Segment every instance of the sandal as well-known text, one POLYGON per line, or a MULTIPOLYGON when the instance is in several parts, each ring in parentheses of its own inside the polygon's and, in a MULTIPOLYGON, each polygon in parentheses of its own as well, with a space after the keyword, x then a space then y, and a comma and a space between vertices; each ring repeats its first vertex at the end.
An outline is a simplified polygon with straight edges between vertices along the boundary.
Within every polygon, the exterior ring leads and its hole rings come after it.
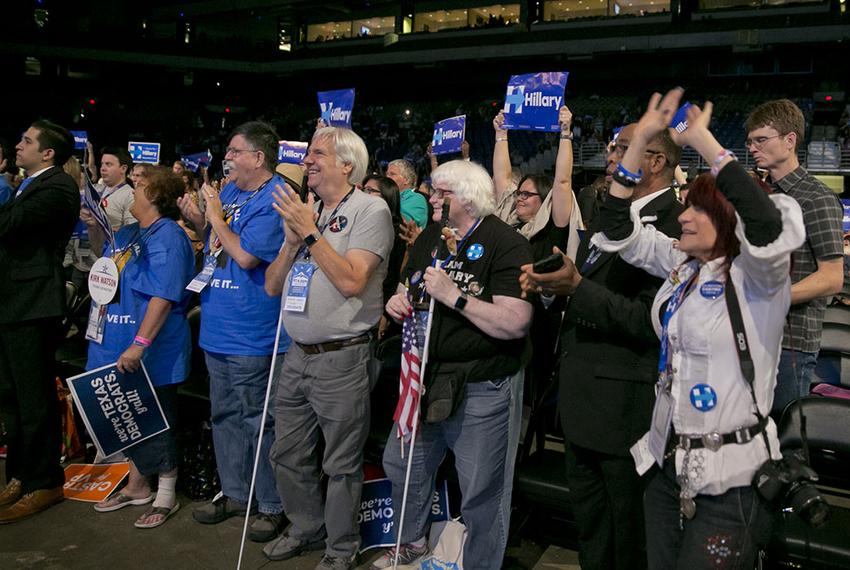
POLYGON ((94 505, 94 510, 101 513, 110 512, 118 510, 128 506, 138 506, 148 504, 154 500, 154 495, 150 494, 146 497, 137 499, 127 496, 123 492, 119 492, 118 494, 108 498, 94 505))
POLYGON ((150 529, 155 528, 165 523, 168 518, 179 510, 180 506, 179 502, 169 509, 168 507, 153 507, 137 519, 134 524, 135 527, 141 529, 150 529), (161 516, 161 518, 157 519, 153 522, 148 523, 140 522, 151 516, 161 516))

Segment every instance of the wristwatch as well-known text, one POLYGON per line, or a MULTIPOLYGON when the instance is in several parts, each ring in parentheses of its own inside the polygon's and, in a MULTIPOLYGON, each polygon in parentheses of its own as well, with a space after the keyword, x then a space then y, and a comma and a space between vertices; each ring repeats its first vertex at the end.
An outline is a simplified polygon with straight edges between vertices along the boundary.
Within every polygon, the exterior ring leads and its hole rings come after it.
POLYGON ((318 232, 314 232, 314 233, 307 235, 304 239, 305 244, 308 248, 313 246, 322 236, 322 234, 318 232))
POLYGON ((467 294, 462 292, 456 301, 455 300, 454 309, 460 312, 464 310, 467 304, 468 298, 467 294))

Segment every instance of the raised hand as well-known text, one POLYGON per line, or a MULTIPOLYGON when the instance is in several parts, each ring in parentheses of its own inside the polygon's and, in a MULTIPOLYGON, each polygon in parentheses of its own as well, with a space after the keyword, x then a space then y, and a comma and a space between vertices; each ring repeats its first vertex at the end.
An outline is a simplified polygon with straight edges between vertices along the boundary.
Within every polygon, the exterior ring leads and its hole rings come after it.
POLYGON ((654 93, 651 97, 649 103, 645 112, 637 124, 635 130, 634 137, 639 137, 645 142, 649 142, 659 133, 668 127, 672 119, 679 107, 679 103, 683 93, 683 89, 678 87, 669 91, 662 97, 660 93, 654 93))
POLYGON ((567 106, 562 106, 559 110, 558 119, 561 132, 565 134, 571 132, 572 113, 567 106))

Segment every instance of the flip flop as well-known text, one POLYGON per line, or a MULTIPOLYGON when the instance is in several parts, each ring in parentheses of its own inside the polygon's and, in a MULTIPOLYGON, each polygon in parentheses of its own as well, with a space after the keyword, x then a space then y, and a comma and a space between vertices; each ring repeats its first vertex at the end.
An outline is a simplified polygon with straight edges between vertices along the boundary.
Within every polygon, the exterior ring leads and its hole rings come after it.
POLYGON ((180 506, 178 501, 174 506, 169 509, 168 507, 153 507, 137 519, 134 525, 136 528, 143 529, 150 529, 155 528, 165 523, 168 518, 179 510, 180 506), (143 523, 139 521, 152 515, 161 515, 162 518, 152 523, 143 523))
POLYGON ((118 494, 103 501, 102 502, 117 501, 112 504, 101 506, 101 503, 94 504, 94 510, 101 513, 110 512, 118 510, 128 506, 138 506, 148 504, 154 500, 154 495, 152 494, 144 498, 135 499, 120 492, 118 494))

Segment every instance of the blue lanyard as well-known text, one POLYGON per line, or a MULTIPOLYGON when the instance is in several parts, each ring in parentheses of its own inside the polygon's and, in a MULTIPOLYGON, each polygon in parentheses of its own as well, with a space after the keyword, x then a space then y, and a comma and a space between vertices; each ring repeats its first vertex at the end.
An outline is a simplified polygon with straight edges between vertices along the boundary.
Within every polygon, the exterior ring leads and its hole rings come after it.
MULTIPOLYGON (((464 243, 478 227, 483 219, 479 217, 463 237, 456 245, 456 251, 460 252, 464 243)), ((446 259, 441 262, 440 267, 444 266, 454 258, 455 255, 450 252, 446 259)), ((431 267, 436 267, 438 247, 432 258, 431 267)), ((441 237, 442 239, 442 232, 441 237)))
POLYGON ((680 284, 669 300, 668 304, 662 319, 662 325, 661 342, 658 367, 659 383, 663 388, 666 381, 669 355, 669 345, 668 330, 670 321, 675 312, 679 309, 684 299, 691 290, 693 285, 699 274, 698 267, 693 267, 694 271, 690 278, 686 281, 680 284))

